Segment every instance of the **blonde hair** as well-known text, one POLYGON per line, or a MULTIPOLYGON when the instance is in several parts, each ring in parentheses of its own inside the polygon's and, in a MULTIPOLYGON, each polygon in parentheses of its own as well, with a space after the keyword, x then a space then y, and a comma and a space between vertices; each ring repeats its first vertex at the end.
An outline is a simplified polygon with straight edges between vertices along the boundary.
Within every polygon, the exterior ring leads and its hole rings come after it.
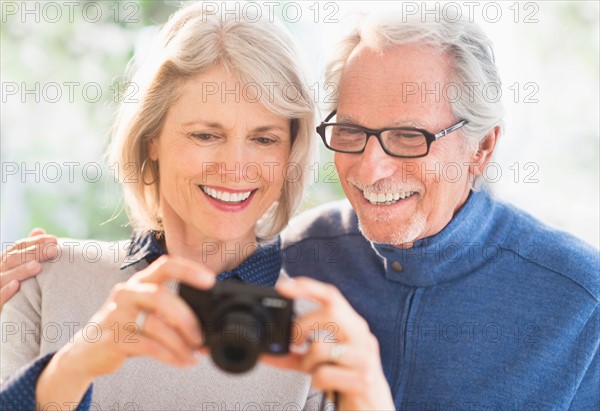
POLYGON ((268 22, 259 15, 253 15, 250 9, 243 17, 227 12, 223 17, 203 12, 202 3, 192 3, 175 12, 159 33, 146 59, 130 67, 133 82, 138 88, 135 102, 121 102, 109 151, 109 160, 124 177, 131 176, 133 168, 138 178, 124 182, 125 207, 134 230, 162 230, 159 203, 160 182, 157 163, 148 159, 147 142, 160 134, 170 105, 177 99, 179 90, 186 79, 219 65, 234 75, 241 83, 253 85, 262 104, 274 114, 291 118, 292 146, 281 197, 270 207, 257 224, 256 235, 260 238, 271 238, 283 229, 301 202, 308 180, 307 170, 315 155, 315 139, 313 135, 315 116, 314 103, 308 91, 294 43, 288 33, 276 23, 268 22), (289 98, 291 88, 294 96, 289 98))

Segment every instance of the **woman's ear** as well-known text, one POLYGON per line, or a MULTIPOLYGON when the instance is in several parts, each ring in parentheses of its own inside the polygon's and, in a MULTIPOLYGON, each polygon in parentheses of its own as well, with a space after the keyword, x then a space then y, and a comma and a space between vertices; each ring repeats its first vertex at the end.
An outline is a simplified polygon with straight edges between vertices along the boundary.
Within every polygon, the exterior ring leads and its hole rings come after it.
POLYGON ((472 161, 469 166, 469 170, 472 175, 479 176, 483 174, 486 166, 491 159, 498 139, 501 131, 500 126, 496 126, 488 131, 484 139, 480 142, 478 150, 473 156, 472 161))
POLYGON ((151 160, 156 161, 158 160, 158 146, 159 142, 157 137, 153 137, 152 139, 147 142, 147 148, 148 156, 151 160))

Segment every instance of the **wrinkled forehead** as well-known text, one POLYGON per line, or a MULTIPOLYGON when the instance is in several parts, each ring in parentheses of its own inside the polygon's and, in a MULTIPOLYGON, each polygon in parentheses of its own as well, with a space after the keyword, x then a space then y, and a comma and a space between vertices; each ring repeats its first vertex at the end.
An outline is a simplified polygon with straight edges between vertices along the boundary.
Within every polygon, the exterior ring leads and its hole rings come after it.
POLYGON ((403 83, 425 83, 433 88, 434 84, 442 84, 451 80, 451 60, 445 52, 432 46, 412 44, 389 47, 382 50, 374 49, 361 43, 355 49, 350 56, 342 72, 341 85, 350 79, 361 79, 368 82, 363 86, 382 89, 397 86, 403 83))
POLYGON ((434 47, 411 44, 391 47, 383 50, 377 50, 361 44, 352 53, 341 74, 338 107, 338 114, 345 116, 351 116, 361 123, 368 121, 370 127, 384 127, 391 123, 405 122, 415 122, 425 115, 439 117, 441 123, 452 118, 449 102, 443 95, 451 83, 451 66, 449 57, 442 51, 434 47))

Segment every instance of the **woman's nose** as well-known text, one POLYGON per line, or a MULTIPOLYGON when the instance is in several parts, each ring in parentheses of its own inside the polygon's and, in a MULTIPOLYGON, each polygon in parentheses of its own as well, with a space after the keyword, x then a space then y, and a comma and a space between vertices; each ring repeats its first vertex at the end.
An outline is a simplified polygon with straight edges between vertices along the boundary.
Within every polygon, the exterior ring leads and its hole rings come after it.
POLYGON ((243 140, 233 139, 226 143, 219 152, 217 161, 219 165, 219 173, 225 181, 230 181, 241 182, 245 177, 245 172, 248 168, 248 164, 254 162, 251 154, 243 140))

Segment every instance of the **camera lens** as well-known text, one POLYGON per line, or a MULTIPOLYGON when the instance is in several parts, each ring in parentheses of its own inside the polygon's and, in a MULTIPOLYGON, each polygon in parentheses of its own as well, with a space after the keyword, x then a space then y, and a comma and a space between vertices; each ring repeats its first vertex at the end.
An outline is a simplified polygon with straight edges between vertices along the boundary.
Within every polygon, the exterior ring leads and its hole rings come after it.
POLYGON ((221 320, 222 327, 220 344, 216 344, 212 347, 211 352, 212 358, 216 365, 227 371, 234 373, 241 373, 250 370, 256 363, 261 351, 264 328, 263 323, 255 316, 248 312, 240 311, 231 311, 224 315, 221 320))
POLYGON ((214 364, 223 370, 233 373, 241 373, 250 370, 256 363, 261 353, 284 354, 288 352, 289 342, 289 334, 293 308, 292 301, 283 298, 272 288, 255 286, 227 280, 217 283, 211 290, 199 290, 181 283, 179 293, 194 311, 201 325, 205 346, 209 348, 214 364))

